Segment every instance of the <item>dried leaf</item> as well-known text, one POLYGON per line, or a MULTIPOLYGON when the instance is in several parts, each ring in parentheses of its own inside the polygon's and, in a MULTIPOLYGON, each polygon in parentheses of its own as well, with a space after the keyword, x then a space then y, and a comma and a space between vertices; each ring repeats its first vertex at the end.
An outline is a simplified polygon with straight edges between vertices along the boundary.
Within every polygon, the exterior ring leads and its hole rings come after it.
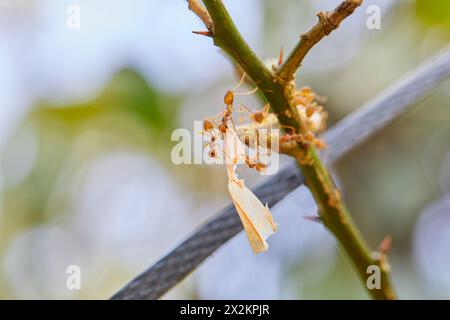
POLYGON ((273 220, 268 207, 263 205, 259 199, 245 186, 244 181, 238 178, 235 172, 236 164, 244 158, 245 154, 245 149, 234 130, 228 130, 225 136, 224 144, 227 155, 227 169, 229 181, 228 186, 230 195, 242 222, 248 238, 251 247, 254 253, 262 252, 268 250, 267 238, 276 231, 276 225, 273 220))
POLYGON ((268 246, 266 239, 276 231, 276 225, 273 221, 271 214, 268 207, 263 205, 259 199, 246 187, 243 180, 239 180, 231 179, 228 185, 230 194, 234 204, 243 224, 245 230, 247 234, 250 245, 254 253, 262 252, 268 250, 268 246))

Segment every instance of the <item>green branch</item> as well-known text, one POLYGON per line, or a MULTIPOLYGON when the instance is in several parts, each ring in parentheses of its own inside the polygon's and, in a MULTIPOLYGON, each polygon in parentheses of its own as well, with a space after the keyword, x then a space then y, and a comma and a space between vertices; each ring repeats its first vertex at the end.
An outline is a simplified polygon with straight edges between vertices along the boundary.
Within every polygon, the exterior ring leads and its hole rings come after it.
POLYGON ((237 29, 235 25, 221 1, 204 1, 210 15, 214 24, 214 33, 211 33, 215 45, 223 49, 248 75, 270 103, 273 110, 277 115, 281 122, 297 129, 299 128, 297 111, 290 106, 283 93, 284 90, 282 85, 274 81, 270 72, 250 48, 237 29), (291 110, 291 116, 286 115, 285 110, 291 110))
MULTIPOLYGON (((373 289, 368 292, 376 299, 391 299, 395 298, 394 292, 388 276, 388 266, 386 262, 384 253, 378 256, 373 253, 362 236, 341 199, 340 194, 327 170, 320 160, 315 149, 311 147, 306 148, 296 144, 292 154, 295 158, 305 177, 306 183, 314 197, 319 209, 320 216, 324 224, 334 235, 341 246, 347 254, 355 267, 365 287, 368 275, 367 268, 372 265, 380 266, 381 274, 381 289, 373 289)), ((209 34, 213 39, 215 44, 228 53, 231 57, 249 76, 258 87, 277 115, 281 124, 294 127, 300 133, 301 125, 295 105, 291 104, 289 84, 272 75, 262 62, 249 47, 237 29, 221 0, 202 0, 213 22, 213 27, 208 28, 209 34)), ((293 71, 293 67, 289 67, 289 73, 293 71)))
POLYGON ((341 22, 347 17, 353 13, 356 8, 362 4, 362 0, 345 0, 334 10, 331 12, 321 12, 317 15, 319 20, 309 31, 301 35, 299 42, 280 69, 276 75, 285 82, 291 81, 294 77, 295 73, 300 66, 304 58, 311 48, 323 38, 328 35, 334 30, 337 29, 341 22))

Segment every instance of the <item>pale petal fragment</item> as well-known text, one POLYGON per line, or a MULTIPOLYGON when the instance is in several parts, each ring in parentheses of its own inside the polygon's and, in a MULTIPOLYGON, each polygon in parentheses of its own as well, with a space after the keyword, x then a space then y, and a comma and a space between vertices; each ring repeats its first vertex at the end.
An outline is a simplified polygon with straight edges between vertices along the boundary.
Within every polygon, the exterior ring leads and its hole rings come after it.
POLYGON ((263 205, 259 199, 245 186, 244 181, 238 178, 235 171, 237 162, 245 161, 245 147, 238 137, 236 131, 230 129, 225 133, 224 142, 224 148, 226 153, 227 161, 226 165, 229 183, 228 184, 229 192, 238 213, 245 229, 250 245, 254 253, 264 252, 269 248, 266 240, 270 235, 274 233, 276 229, 276 225, 273 221, 272 216, 268 207, 263 205))
POLYGON ((272 216, 267 206, 264 206, 261 202, 245 185, 243 180, 230 179, 228 184, 230 195, 243 224, 245 230, 247 234, 250 245, 254 253, 262 252, 268 250, 268 246, 266 239, 276 231, 276 225, 273 221, 272 216))

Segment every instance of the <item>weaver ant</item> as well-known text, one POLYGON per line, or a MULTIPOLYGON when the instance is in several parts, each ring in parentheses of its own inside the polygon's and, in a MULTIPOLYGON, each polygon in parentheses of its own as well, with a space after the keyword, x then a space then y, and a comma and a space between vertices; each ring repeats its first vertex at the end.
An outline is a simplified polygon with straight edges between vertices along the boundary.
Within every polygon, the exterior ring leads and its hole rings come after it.
MULTIPOLYGON (((214 118, 208 118, 203 121, 203 131, 211 136, 210 141, 205 145, 209 145, 211 149, 209 153, 210 157, 216 157, 217 155, 214 149, 216 140, 217 140, 216 133, 220 134, 222 138, 232 129, 231 135, 232 133, 236 139, 242 140, 242 133, 247 130, 243 127, 236 128, 232 115, 233 115, 233 107, 235 95, 246 95, 254 93, 257 89, 257 88, 247 92, 236 93, 235 90, 245 81, 246 74, 244 73, 238 84, 232 89, 227 91, 223 100, 226 108, 214 118)), ((239 111, 244 110, 250 114, 250 119, 257 125, 263 124, 269 114, 270 105, 267 103, 262 111, 252 111, 244 105, 239 105, 239 111)), ((255 160, 246 155, 244 157, 246 165, 250 168, 255 168, 258 172, 264 169, 268 166, 260 161, 258 151, 255 160)), ((253 136, 258 137, 257 127, 250 125, 245 128, 251 128, 250 131, 253 136)), ((248 135, 244 135, 243 141, 245 145, 249 146, 248 141, 248 135)))
POLYGON ((294 141, 298 143, 300 145, 306 148, 310 146, 311 145, 313 145, 319 149, 327 148, 326 147, 326 145, 324 141, 320 139, 316 138, 316 137, 313 132, 309 131, 308 131, 304 133, 295 133, 295 131, 292 131, 292 133, 287 133, 280 137, 280 143, 286 143, 294 141))
POLYGON ((240 104, 239 107, 239 111, 243 110, 247 112, 249 115, 250 119, 254 121, 255 123, 260 124, 264 123, 269 114, 270 106, 270 104, 266 104, 263 109, 264 110, 250 110, 249 108, 242 104, 240 104))
POLYGON ((245 80, 246 74, 244 73, 239 82, 233 89, 227 91, 224 97, 224 103, 226 106, 225 110, 224 110, 216 116, 221 119, 218 125, 214 119, 207 119, 203 121, 203 128, 205 132, 209 132, 216 128, 222 133, 226 133, 229 127, 230 122, 235 130, 234 122, 232 118, 233 108, 234 99, 235 95, 246 95, 251 94, 257 91, 258 89, 257 87, 250 91, 246 92, 236 93, 235 90, 241 86, 245 80))

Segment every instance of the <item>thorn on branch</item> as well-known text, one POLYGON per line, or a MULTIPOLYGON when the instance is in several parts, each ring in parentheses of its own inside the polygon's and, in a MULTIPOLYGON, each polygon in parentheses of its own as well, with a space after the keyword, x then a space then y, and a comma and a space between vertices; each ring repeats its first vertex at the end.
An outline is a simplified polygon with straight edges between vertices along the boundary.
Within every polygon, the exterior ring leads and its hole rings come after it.
POLYGON ((386 235, 383 239, 378 248, 377 252, 373 253, 376 260, 378 260, 380 266, 384 271, 389 272, 391 267, 388 261, 387 255, 391 248, 392 242, 392 238, 390 235, 386 235))
POLYGON ((278 66, 281 66, 283 63, 283 58, 284 54, 283 45, 280 50, 278 62, 278 66))
POLYGON ((203 35, 212 36, 214 33, 214 24, 210 15, 206 9, 200 2, 199 0, 187 0, 189 10, 190 10, 200 18, 205 25, 209 32, 210 33, 205 35, 203 31, 197 32, 192 32, 194 33, 203 35))
POLYGON ((199 35, 210 37, 214 36, 213 35, 211 31, 192 31, 192 33, 199 35))
POLYGON ((388 255, 386 254, 390 251, 392 243, 392 238, 390 235, 386 235, 380 244, 378 250, 381 255, 388 255))
POLYGON ((323 221, 321 217, 320 216, 310 215, 306 215, 308 216, 303 216, 304 219, 307 220, 319 223, 322 223, 323 221))

